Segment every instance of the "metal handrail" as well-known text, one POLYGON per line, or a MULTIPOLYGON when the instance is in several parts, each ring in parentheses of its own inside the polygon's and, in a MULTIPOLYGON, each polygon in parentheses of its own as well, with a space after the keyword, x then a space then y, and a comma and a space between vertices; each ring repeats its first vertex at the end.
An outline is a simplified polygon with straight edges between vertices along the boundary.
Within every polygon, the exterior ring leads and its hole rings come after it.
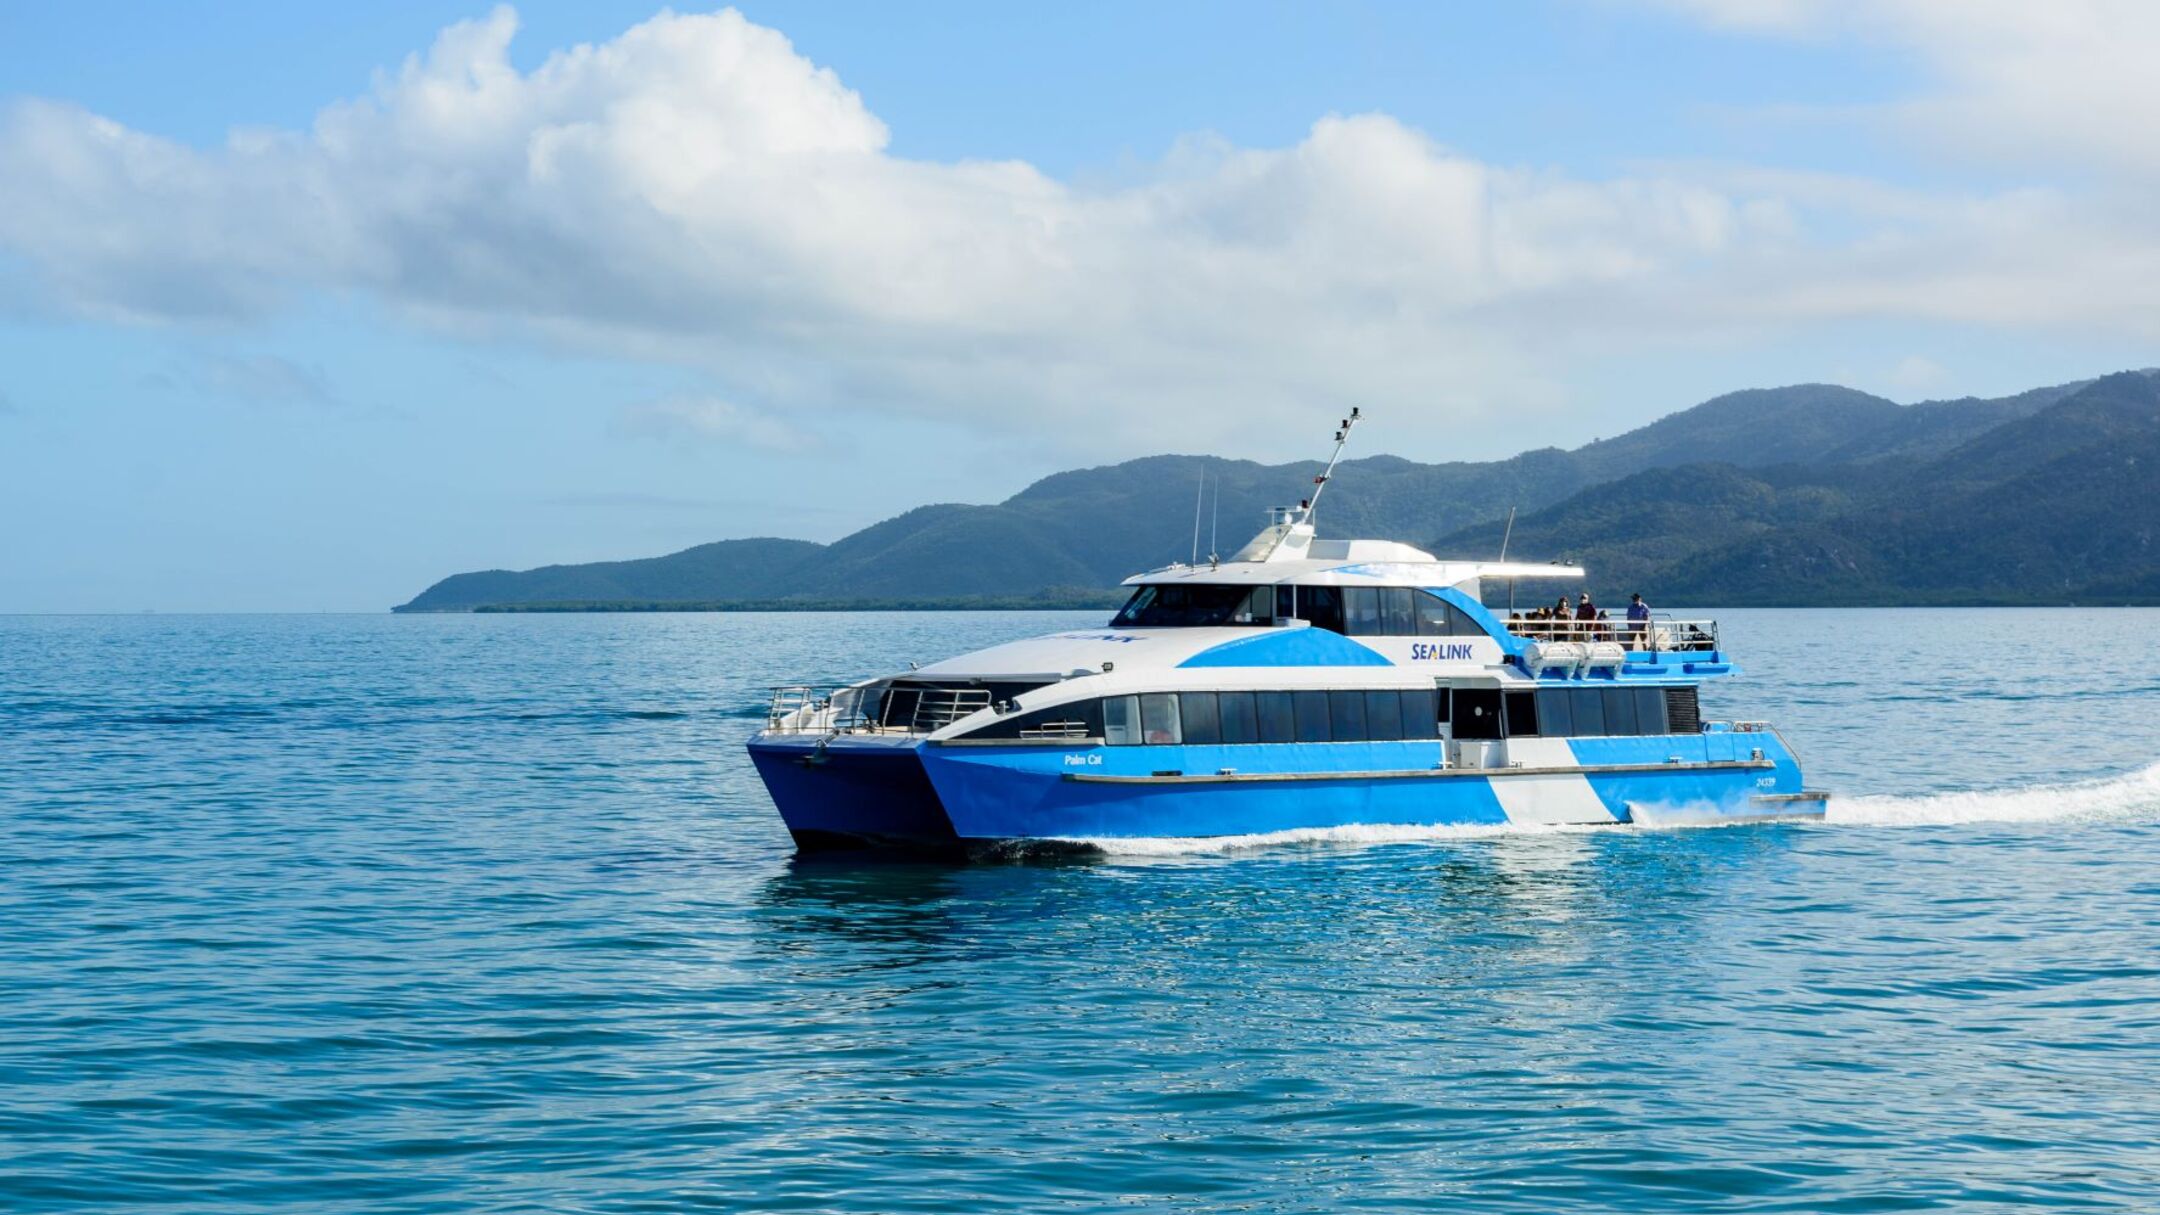
POLYGON ((1088 722, 1080 720, 1046 721, 1037 726, 1024 728, 1018 733, 1022 740, 1043 740, 1084 739, 1090 737, 1088 722))
MULTIPOLYGON (((992 696, 988 688, 922 688, 904 721, 873 718, 864 712, 865 701, 884 688, 853 686, 830 690, 808 685, 784 685, 771 688, 766 717, 768 732, 784 734, 849 734, 862 733, 925 734, 934 732, 990 706, 992 696)), ((881 709, 890 707, 889 699, 878 700, 881 709)))
POLYGON ((931 688, 923 688, 918 696, 911 722, 912 732, 927 733, 941 728, 990 706, 990 691, 985 688, 931 688))
POLYGON ((1520 615, 1502 620, 1512 635, 1534 641, 1617 642, 1634 651, 1714 651, 1720 649, 1717 621, 1709 619, 1681 619, 1655 613, 1647 623, 1616 619, 1593 621, 1571 620, 1534 620, 1520 615))

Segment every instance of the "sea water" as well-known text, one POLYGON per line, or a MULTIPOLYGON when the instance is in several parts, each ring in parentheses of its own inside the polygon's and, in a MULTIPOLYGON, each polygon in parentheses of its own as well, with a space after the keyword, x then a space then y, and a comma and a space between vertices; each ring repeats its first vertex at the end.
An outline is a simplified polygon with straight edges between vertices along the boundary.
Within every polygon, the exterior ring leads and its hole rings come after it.
POLYGON ((970 865, 799 863, 745 756, 769 683, 848 680, 1098 618, 1099 614, 0 618, 0 1208, 10 1212, 1283 1211, 1709 1212, 2160 1211, 2160 612, 2138 611, 1728 611, 1724 635, 1747 675, 1705 691, 1706 716, 1775 721, 1834 800, 1826 823, 1665 829, 1363 832, 1125 845, 1094 860, 970 865))

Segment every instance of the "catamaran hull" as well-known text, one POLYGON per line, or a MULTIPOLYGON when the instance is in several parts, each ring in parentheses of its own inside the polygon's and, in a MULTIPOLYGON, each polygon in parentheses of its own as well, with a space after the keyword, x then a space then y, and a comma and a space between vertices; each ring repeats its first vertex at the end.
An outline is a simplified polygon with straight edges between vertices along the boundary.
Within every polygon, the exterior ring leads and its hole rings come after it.
POLYGON ((1482 757, 1483 767, 1442 766, 1448 744, 1441 741, 1158 747, 944 745, 914 740, 764 734, 750 744, 752 758, 800 850, 873 847, 963 852, 1008 841, 1247 836, 1330 828, 1598 824, 1820 817, 1824 799, 1803 789, 1797 760, 1772 732, 1708 732, 1700 735, 1621 738, 1512 740, 1482 757))

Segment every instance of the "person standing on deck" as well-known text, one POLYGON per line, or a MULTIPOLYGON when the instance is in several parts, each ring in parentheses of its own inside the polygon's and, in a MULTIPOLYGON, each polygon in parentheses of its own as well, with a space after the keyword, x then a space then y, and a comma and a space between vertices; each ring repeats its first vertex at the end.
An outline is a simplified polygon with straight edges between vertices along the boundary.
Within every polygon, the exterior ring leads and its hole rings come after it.
POLYGON ((1648 634, 1651 615, 1651 609, 1644 601, 1640 593, 1632 593, 1630 604, 1626 611, 1631 648, 1648 634))

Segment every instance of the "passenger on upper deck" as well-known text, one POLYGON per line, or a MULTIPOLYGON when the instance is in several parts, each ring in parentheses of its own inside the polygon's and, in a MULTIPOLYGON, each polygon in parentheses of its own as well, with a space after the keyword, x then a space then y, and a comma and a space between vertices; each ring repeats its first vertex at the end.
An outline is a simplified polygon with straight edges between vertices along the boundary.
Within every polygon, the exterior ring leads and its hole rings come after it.
POLYGON ((1631 594, 1630 604, 1626 611, 1630 645, 1640 642, 1647 634, 1651 618, 1651 611, 1639 592, 1631 594))

